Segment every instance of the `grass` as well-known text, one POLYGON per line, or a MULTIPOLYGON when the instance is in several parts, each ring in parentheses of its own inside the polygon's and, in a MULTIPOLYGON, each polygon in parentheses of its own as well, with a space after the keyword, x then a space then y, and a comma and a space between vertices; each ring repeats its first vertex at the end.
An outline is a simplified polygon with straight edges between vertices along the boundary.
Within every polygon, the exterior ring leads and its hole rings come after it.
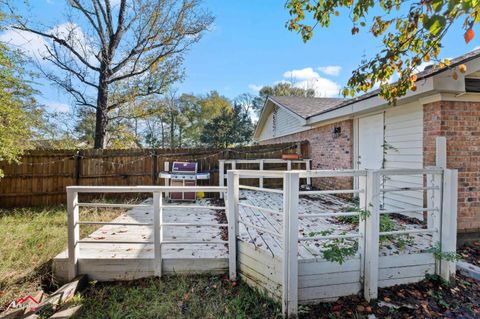
MULTIPOLYGON (((67 215, 65 206, 58 206, 49 208, 30 208, 6 210, 0 208, 0 313, 13 299, 34 293, 43 288, 47 290, 55 286, 51 276, 51 259, 67 247, 67 215)), ((105 221, 110 220, 117 216, 121 211, 108 211, 86 210, 81 214, 84 219, 88 214, 88 219, 105 221)), ((95 226, 81 227, 82 236, 89 234, 96 228, 95 226)))
POLYGON ((111 319, 122 318, 129 319, 142 318, 281 318, 280 306, 253 290, 243 282, 233 283, 223 277, 213 276, 173 276, 175 277, 152 278, 121 283, 107 284, 96 283, 88 289, 82 301, 83 305, 82 318, 107 318, 111 319))

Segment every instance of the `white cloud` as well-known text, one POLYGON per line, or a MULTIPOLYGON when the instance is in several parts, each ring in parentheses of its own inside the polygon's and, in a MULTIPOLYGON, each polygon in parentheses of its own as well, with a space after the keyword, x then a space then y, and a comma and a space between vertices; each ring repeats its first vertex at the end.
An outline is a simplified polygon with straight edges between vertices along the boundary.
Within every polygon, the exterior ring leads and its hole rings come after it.
POLYGON ((283 74, 283 77, 290 80, 308 80, 314 78, 320 77, 318 73, 314 71, 311 67, 307 67, 307 68, 295 70, 288 71, 283 74))
POLYGON ((52 101, 46 103, 47 110, 51 112, 65 112, 65 113, 70 111, 70 106, 67 104, 59 102, 52 101))
POLYGON ((39 59, 47 53, 47 48, 46 50, 47 42, 41 36, 25 31, 18 30, 14 29, 8 29, 0 35, 0 41, 10 46, 17 48, 30 57, 39 59))
POLYGON ((315 95, 319 97, 334 97, 339 95, 341 88, 339 84, 331 80, 322 77, 310 67, 302 69, 288 71, 283 74, 285 80, 291 81, 295 87, 306 89, 315 89, 315 95))
POLYGON ((261 85, 250 84, 249 83, 248 88, 251 90, 255 92, 259 92, 260 90, 263 86, 261 85))
POLYGON ((325 75, 338 76, 343 68, 340 66, 329 65, 331 66, 327 66, 319 67, 318 70, 322 73, 327 74, 325 75))
MULTIPOLYGON (((0 41, 20 50, 30 57, 41 61, 45 57, 49 56, 49 53, 47 49, 52 47, 51 43, 43 37, 30 32, 13 29, 7 29, 6 31, 0 34, 0 41)), ((81 28, 76 24, 67 22, 56 26, 45 32, 54 35, 60 38, 64 39, 82 55, 88 58, 88 61, 92 64, 98 64, 98 62, 94 56, 94 50, 89 40, 81 28)))

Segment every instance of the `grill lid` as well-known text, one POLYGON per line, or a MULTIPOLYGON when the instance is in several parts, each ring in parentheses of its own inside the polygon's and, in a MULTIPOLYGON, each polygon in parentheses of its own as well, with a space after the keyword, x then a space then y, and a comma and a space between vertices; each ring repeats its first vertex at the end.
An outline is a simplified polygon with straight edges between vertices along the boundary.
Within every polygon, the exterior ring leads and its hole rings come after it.
POLYGON ((197 163, 195 162, 173 162, 172 167, 172 173, 192 174, 195 174, 197 171, 197 163))

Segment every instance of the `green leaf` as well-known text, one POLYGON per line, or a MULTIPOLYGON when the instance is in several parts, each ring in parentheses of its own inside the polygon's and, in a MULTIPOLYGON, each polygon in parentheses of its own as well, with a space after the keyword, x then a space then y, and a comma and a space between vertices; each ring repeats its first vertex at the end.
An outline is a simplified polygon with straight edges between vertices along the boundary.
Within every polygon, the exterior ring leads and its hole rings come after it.
POLYGON ((445 17, 438 15, 434 15, 432 16, 427 18, 423 20, 424 26, 432 35, 436 36, 442 31, 446 24, 446 20, 445 17))
POLYGON ((432 6, 435 11, 435 12, 439 12, 442 8, 444 4, 444 1, 442 0, 435 0, 434 2, 433 0, 432 6))

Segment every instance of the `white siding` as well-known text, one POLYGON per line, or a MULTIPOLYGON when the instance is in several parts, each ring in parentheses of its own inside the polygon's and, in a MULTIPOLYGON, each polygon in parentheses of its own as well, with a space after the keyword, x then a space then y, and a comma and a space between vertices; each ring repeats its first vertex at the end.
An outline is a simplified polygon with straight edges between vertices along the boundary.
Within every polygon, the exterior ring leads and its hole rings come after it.
POLYGON ((259 141, 266 140, 291 134, 306 130, 308 127, 304 126, 304 121, 300 118, 288 111, 283 108, 278 107, 276 117, 276 123, 274 123, 274 112, 271 112, 268 116, 266 120, 262 130, 259 136, 259 141))
MULTIPOLYGON (((423 168, 423 106, 419 103, 412 103, 402 106, 400 106, 389 109, 385 112, 385 141, 387 146, 385 158, 385 168, 423 168)), ((423 193, 419 191, 413 192, 401 191, 403 192, 396 192, 386 193, 384 200, 385 205, 387 209, 402 208, 423 207, 423 193)), ((419 186, 423 185, 423 176, 393 176, 385 180, 385 187, 398 187, 419 186)))
POLYGON ((262 130, 259 136, 259 140, 261 141, 270 139, 274 137, 273 134, 273 113, 270 113, 267 118, 262 130))

